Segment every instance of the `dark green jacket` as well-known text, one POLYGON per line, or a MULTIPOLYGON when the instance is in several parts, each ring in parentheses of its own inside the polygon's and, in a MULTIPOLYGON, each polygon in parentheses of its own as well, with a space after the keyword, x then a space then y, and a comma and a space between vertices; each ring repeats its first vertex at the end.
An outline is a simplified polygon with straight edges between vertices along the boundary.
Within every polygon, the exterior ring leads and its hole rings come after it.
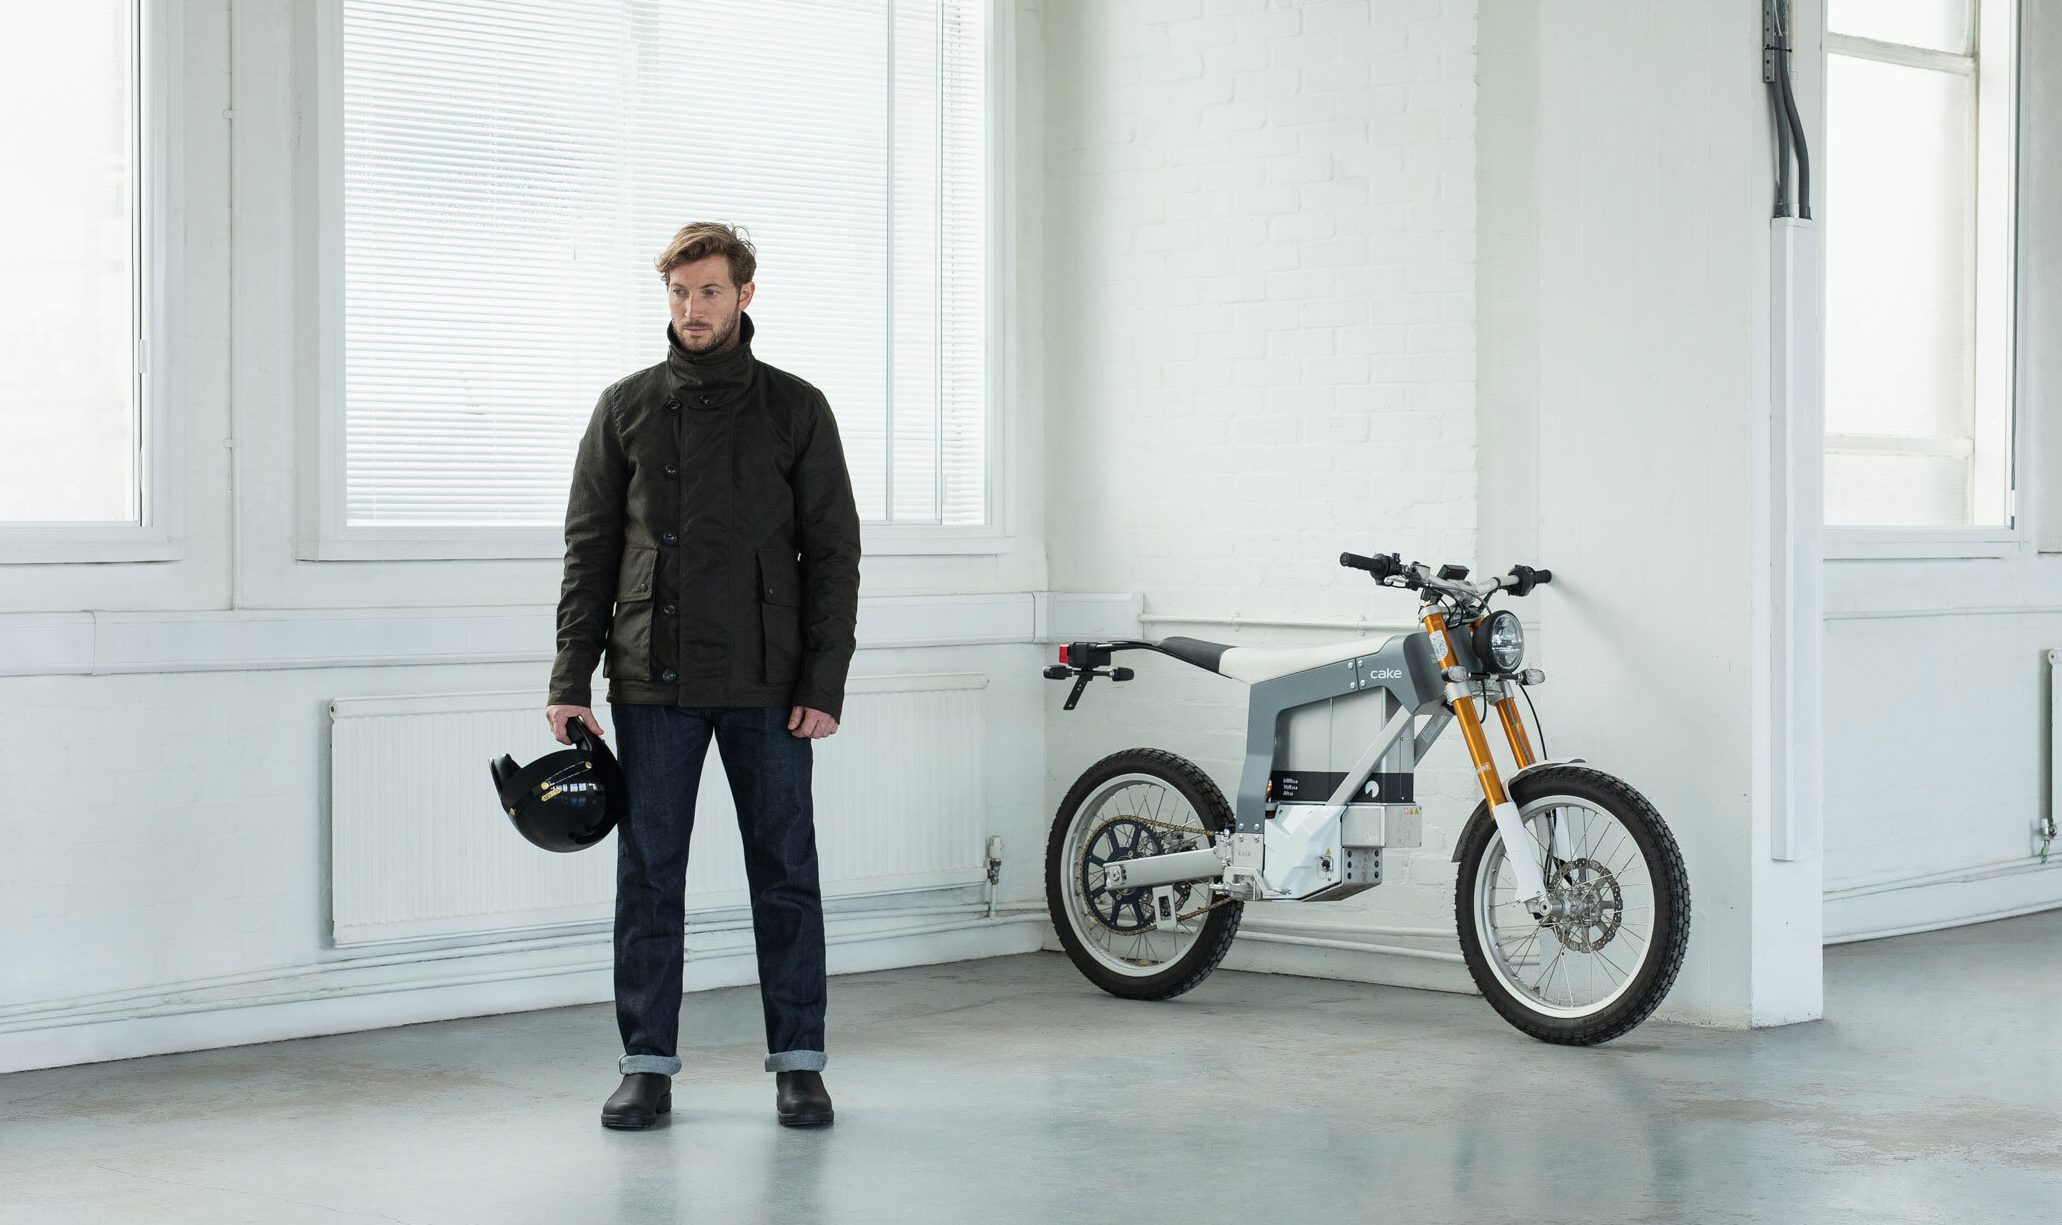
POLYGON ((567 509, 565 562, 548 703, 592 706, 590 680, 599 659, 609 680, 608 701, 692 706, 807 705, 839 718, 855 636, 861 543, 859 519, 835 419, 822 393, 809 383, 752 357, 753 321, 745 315, 740 344, 713 358, 689 355, 668 332, 668 360, 619 381, 602 393, 578 449, 567 509))

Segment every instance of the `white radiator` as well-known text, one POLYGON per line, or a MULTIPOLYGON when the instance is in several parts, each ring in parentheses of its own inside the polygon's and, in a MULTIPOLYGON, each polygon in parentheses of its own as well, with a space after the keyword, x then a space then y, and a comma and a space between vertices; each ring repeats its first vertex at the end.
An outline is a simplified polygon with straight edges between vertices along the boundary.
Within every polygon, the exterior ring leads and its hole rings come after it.
MULTIPOLYGON (((560 747, 545 729, 540 695, 526 692, 341 699, 331 702, 331 895, 333 936, 338 946, 471 934, 506 934, 612 920, 616 838, 572 855, 541 851, 519 836, 495 800, 487 763, 505 751, 522 763, 560 747)), ((839 732, 814 744, 814 796, 821 879, 826 898, 974 884, 985 880, 986 790, 982 674, 942 674, 851 678, 839 732)), ((749 901, 735 814, 717 747, 712 741, 699 793, 687 881, 688 913, 741 907, 749 901)), ((609 727, 607 705, 595 713, 609 727)))

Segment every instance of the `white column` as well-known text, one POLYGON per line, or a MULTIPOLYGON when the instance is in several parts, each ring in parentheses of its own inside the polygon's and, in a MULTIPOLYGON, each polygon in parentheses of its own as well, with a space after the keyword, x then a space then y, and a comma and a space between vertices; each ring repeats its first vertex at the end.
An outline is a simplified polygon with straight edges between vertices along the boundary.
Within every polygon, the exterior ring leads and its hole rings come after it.
MULTIPOLYGON (((1481 11, 1482 115, 1482 565, 1488 571, 1520 560, 1552 568, 1556 580, 1521 611, 1536 619, 1548 683, 1539 695, 1551 747, 1622 776, 1655 802, 1682 844, 1689 868, 1694 917, 1688 960, 1661 1017, 1728 1026, 1781 1024, 1821 1015, 1821 860, 1815 842, 1778 862, 1771 839, 1795 764, 1816 768, 1817 737, 1779 713, 1816 696, 1816 646, 1809 677, 1779 674, 1785 624, 1816 621, 1816 587, 1777 562, 1794 526, 1774 443, 1817 449, 1816 433, 1772 417, 1770 230, 1774 154, 1770 114, 1758 67, 1759 7, 1658 0, 1484 0, 1481 11)), ((1797 55, 1807 112, 1816 116, 1816 35, 1797 55)), ((1799 28, 1817 30, 1816 3, 1797 3, 1799 28)))

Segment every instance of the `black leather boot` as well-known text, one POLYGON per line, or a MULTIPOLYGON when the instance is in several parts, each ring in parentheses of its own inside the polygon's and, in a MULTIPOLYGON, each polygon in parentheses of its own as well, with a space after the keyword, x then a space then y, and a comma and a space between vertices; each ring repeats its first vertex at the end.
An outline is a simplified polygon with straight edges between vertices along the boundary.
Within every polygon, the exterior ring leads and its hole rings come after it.
POLYGON ((652 1126, 659 1116, 671 1112, 670 1077, 664 1074, 639 1072, 624 1075, 620 1088, 606 1101, 602 1110, 602 1122, 605 1127, 617 1129, 640 1129, 652 1126))
POLYGON ((777 1089, 777 1106, 780 1124, 789 1127, 816 1127, 832 1124, 834 1115, 831 1101, 819 1071, 788 1071, 776 1073, 777 1089))

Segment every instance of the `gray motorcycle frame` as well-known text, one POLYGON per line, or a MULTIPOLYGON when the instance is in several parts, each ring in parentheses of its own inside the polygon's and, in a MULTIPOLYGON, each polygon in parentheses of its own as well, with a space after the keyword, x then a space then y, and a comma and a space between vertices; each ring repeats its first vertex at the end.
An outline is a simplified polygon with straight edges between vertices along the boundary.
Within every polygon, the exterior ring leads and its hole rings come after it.
MULTIPOLYGON (((1394 637, 1380 651, 1254 683, 1249 687, 1248 724, 1240 786, 1234 805, 1235 833, 1257 835, 1264 831, 1268 781, 1274 771, 1303 768, 1303 752, 1283 726, 1298 709, 1350 699, 1356 707, 1368 701, 1380 701, 1380 732, 1346 771, 1346 778, 1326 802, 1336 805, 1349 803, 1375 774, 1410 774, 1453 716, 1445 704, 1445 682, 1428 633, 1420 631, 1394 637), (1429 718, 1414 736, 1408 734, 1420 714, 1429 718)), ((1461 635, 1450 634, 1460 665, 1474 670, 1473 654, 1461 635)))
MULTIPOLYGON (((1409 801, 1405 826, 1394 825, 1396 805, 1356 803, 1374 775, 1408 776, 1454 716, 1448 704, 1456 690, 1445 680, 1430 632, 1420 631, 1392 637, 1379 650, 1249 684, 1248 732, 1232 835, 1215 848, 1158 855, 1109 865, 1112 886, 1155 888, 1224 875, 1228 885, 1243 876, 1254 883, 1248 899, 1339 900, 1381 883, 1381 849, 1418 844, 1418 807, 1409 801), (1341 782, 1322 803, 1288 802, 1268 794, 1268 782, 1275 773, 1341 773, 1341 782), (1306 823, 1303 835, 1292 835, 1289 821, 1271 821, 1270 812, 1306 823), (1371 828, 1359 819, 1371 815, 1380 823, 1371 828), (1286 851, 1289 862, 1270 862, 1286 851), (1406 828, 1408 842, 1393 841, 1406 828)), ((1458 666, 1479 676, 1477 659, 1467 634, 1447 632, 1458 666)))

